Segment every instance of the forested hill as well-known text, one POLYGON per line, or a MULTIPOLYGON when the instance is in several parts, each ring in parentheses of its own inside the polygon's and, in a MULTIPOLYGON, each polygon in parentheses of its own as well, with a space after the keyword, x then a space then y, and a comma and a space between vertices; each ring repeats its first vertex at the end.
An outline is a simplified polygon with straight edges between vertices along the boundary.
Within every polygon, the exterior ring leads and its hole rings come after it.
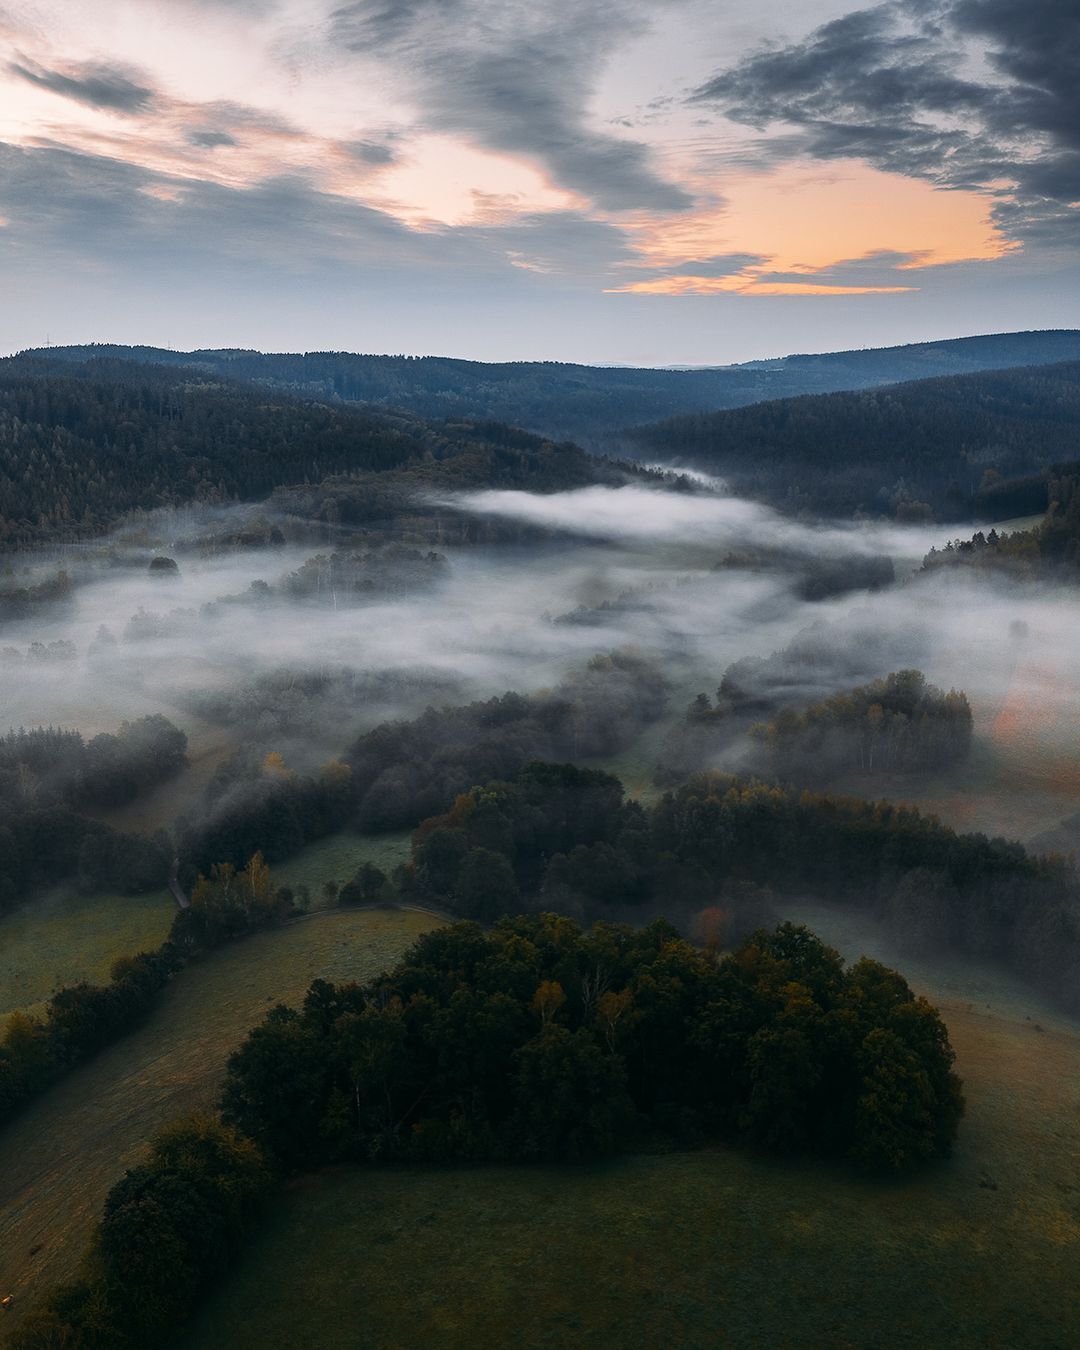
POLYGON ((334 352, 264 354, 245 350, 172 351, 147 347, 106 346, 50 348, 48 356, 79 361, 98 356, 169 365, 194 365, 217 374, 260 382, 318 399, 365 402, 404 409, 429 418, 465 417, 505 421, 554 438, 607 448, 620 429, 684 413, 734 408, 782 397, 867 388, 890 383, 1008 367, 1080 360, 1080 331, 1063 330, 992 335, 871 350, 793 356, 735 366, 691 369, 647 369, 587 366, 552 362, 485 363, 431 356, 418 358, 334 352))
POLYGON ((733 489, 789 509, 806 509, 825 515, 849 516, 858 510, 905 519, 968 519, 982 511, 987 519, 1003 519, 1015 513, 1008 496, 998 499, 990 489, 1001 480, 1039 473, 1054 463, 1080 457, 1080 361, 913 382, 876 390, 780 400, 741 409, 678 418, 635 430, 631 439, 638 456, 682 463, 723 475, 733 489))
POLYGON ((200 371, 99 359, 81 363, 25 356, 0 360, 0 548, 87 536, 113 525, 125 512, 194 502, 260 501, 279 487, 370 475, 392 478, 395 470, 424 469, 423 482, 438 485, 441 473, 450 473, 453 485, 500 485, 550 490, 584 485, 605 478, 605 465, 576 447, 554 445, 528 433, 492 423, 428 422, 412 415, 320 403, 200 371))

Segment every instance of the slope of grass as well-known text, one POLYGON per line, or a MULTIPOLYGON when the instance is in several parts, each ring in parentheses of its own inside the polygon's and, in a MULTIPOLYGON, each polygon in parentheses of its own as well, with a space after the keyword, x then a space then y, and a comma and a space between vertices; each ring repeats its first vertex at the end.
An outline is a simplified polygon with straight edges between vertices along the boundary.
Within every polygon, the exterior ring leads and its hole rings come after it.
POLYGON ((227 1056, 276 1001, 299 1002, 312 978, 366 980, 397 960, 418 935, 439 923, 428 916, 406 911, 343 911, 328 912, 235 943, 179 974, 148 1022, 62 1081, 0 1134, 0 1289, 16 1295, 16 1305, 3 1321, 10 1325, 38 1292, 72 1275, 109 1189, 139 1157, 148 1138, 161 1124, 193 1108, 214 1104, 227 1056))
POLYGON ((60 887, 0 917, 0 1026, 12 1010, 38 1011, 58 988, 82 981, 105 982, 116 958, 157 947, 164 940, 177 908, 168 892, 136 897, 107 893, 85 896, 60 887))
MULTIPOLYGON (((950 973, 956 996, 943 1002, 969 1105, 954 1159, 908 1180, 869 1181, 841 1167, 762 1158, 728 1150, 628 1158, 600 1167, 390 1171, 342 1169, 295 1181, 228 1284, 205 1305, 184 1350, 371 1350, 581 1346, 868 1349, 1063 1350, 1080 1342, 1080 1026, 1045 1019, 1036 1000, 963 969, 950 973), (999 994, 1004 1008, 985 1006, 999 994)), ((818 906, 806 914, 843 946, 873 936, 818 906)), ((921 964, 918 975, 950 980, 947 965, 921 964)))

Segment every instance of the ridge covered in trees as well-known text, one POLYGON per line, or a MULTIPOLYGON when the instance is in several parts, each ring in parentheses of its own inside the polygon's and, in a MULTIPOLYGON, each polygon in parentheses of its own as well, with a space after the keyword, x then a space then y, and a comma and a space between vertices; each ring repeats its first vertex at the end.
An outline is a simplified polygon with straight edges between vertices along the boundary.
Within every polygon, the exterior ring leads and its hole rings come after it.
POLYGON ((765 500, 781 508, 834 516, 885 515, 901 520, 971 519, 980 506, 998 520, 1015 514, 1015 502, 980 493, 985 483, 1039 472, 1075 455, 1080 439, 1080 362, 1046 365, 911 382, 877 390, 784 399, 735 410, 681 417, 635 429, 632 439, 638 453, 686 463, 723 476, 734 492, 765 500))
POLYGON ((776 398, 862 388, 966 372, 1080 359, 1080 331, 1048 330, 982 336, 875 349, 795 355, 732 366, 671 369, 585 366, 558 362, 485 363, 435 356, 416 357, 338 352, 270 353, 236 349, 178 352, 158 348, 104 344, 52 349, 35 354, 78 362, 99 357, 170 366, 180 365, 328 401, 357 402, 408 410, 428 418, 497 419, 547 436, 590 444, 613 444, 612 433, 631 425, 684 413, 737 407, 776 398))
POLYGON ((280 487, 423 466, 421 477, 398 482, 398 498, 407 488, 437 485, 438 467, 459 461, 454 479, 464 485, 511 486, 535 482, 538 488, 577 486, 596 481, 600 470, 580 448, 561 446, 496 423, 428 423, 413 415, 317 402, 195 370, 96 358, 78 364, 51 357, 23 356, 0 360, 0 548, 87 536, 111 526, 127 512, 188 503, 262 500, 280 487))

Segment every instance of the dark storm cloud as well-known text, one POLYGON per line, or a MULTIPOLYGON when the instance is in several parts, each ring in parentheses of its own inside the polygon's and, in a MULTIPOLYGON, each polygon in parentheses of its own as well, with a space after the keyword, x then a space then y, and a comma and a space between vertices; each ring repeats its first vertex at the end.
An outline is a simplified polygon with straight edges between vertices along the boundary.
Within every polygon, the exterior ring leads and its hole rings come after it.
POLYGON ((473 136, 491 150, 527 155, 540 161, 560 185, 580 193, 608 210, 682 210, 693 201, 683 189, 658 175, 646 146, 589 127, 588 105, 598 71, 608 54, 627 34, 639 32, 644 7, 610 0, 581 4, 567 0, 551 0, 545 7, 521 0, 359 0, 336 11, 331 22, 331 40, 348 50, 395 62, 414 87, 431 125, 473 136))
POLYGON ((10 73, 30 83, 93 108, 129 115, 144 112, 155 102, 155 90, 139 81, 138 72, 104 63, 81 63, 68 66, 65 71, 46 68, 29 61, 13 61, 7 66, 10 73))
POLYGON ((767 139, 759 149, 780 159, 799 153, 822 157, 859 157, 886 171, 924 178, 945 187, 996 191, 1000 199, 995 211, 999 224, 1029 240, 1077 244, 1080 221, 1069 207, 1080 195, 1080 27, 1075 0, 894 0, 873 8, 856 11, 815 30, 801 43, 763 48, 715 76, 692 94, 692 102, 719 106, 728 117, 763 131, 775 125, 799 129, 771 147, 767 139), (973 74, 975 55, 982 55, 990 73, 973 74), (995 185, 1003 182, 1017 185, 1011 200, 995 185))

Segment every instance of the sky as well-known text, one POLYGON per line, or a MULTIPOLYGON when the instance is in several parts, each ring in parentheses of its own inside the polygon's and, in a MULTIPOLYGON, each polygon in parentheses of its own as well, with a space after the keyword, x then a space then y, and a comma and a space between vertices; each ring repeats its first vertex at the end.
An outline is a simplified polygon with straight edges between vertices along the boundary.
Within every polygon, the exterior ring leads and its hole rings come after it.
POLYGON ((1080 25, 1073 0, 896 0, 861 8, 846 0, 287 0, 0 0, 0 352, 57 342, 115 341, 167 346, 433 353, 489 360, 544 359, 655 365, 703 364, 1020 329, 1080 326, 1080 25))

